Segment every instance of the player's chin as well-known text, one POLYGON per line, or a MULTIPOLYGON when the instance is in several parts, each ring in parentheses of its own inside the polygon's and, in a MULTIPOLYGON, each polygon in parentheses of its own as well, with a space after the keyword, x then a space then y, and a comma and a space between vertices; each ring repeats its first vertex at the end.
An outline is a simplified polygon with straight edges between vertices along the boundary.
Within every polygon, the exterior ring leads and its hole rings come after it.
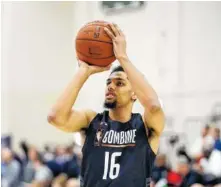
POLYGON ((105 102, 112 102, 116 100, 115 98, 110 98, 106 97, 105 100, 105 102))
POLYGON ((105 99, 104 106, 106 108, 107 108, 111 109, 116 108, 116 100, 105 99))

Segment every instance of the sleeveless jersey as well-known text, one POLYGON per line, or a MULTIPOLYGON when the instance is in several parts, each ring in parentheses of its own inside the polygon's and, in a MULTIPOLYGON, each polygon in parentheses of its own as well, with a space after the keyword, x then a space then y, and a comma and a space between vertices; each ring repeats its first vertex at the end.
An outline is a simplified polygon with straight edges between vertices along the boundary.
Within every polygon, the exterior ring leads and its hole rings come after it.
POLYGON ((156 156, 149 145, 146 131, 142 117, 140 114, 132 114, 129 122, 123 123, 109 119, 108 110, 103 113, 96 115, 86 130, 86 139, 82 151, 83 155, 81 173, 81 187, 149 187, 152 167, 156 156))

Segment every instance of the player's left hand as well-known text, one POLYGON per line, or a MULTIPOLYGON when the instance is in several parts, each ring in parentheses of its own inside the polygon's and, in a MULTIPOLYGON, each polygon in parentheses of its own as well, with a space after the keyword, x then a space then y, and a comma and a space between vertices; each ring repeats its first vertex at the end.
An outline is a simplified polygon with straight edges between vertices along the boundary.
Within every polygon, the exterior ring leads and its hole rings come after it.
POLYGON ((115 57, 119 60, 121 58, 127 57, 126 48, 126 41, 124 33, 123 33, 119 27, 115 24, 109 24, 109 25, 111 28, 111 30, 105 27, 104 29, 109 36, 112 40, 113 42, 113 46, 115 57))

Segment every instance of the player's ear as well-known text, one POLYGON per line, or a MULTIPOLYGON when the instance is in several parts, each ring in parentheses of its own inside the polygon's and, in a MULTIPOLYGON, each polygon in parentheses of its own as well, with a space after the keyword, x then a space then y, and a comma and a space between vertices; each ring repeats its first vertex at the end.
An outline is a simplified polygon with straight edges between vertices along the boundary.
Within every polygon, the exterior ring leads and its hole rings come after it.
POLYGON ((132 92, 132 94, 131 99, 135 102, 137 99, 137 97, 135 93, 136 92, 132 92))

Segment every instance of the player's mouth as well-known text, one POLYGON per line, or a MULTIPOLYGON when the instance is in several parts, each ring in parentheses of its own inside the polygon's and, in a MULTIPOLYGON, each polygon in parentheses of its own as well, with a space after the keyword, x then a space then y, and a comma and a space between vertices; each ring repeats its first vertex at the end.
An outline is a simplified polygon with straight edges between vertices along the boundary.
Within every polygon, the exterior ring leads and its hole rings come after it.
POLYGON ((116 94, 115 94, 111 92, 107 92, 109 93, 105 93, 107 94, 105 95, 107 99, 111 99, 116 97, 116 94))

